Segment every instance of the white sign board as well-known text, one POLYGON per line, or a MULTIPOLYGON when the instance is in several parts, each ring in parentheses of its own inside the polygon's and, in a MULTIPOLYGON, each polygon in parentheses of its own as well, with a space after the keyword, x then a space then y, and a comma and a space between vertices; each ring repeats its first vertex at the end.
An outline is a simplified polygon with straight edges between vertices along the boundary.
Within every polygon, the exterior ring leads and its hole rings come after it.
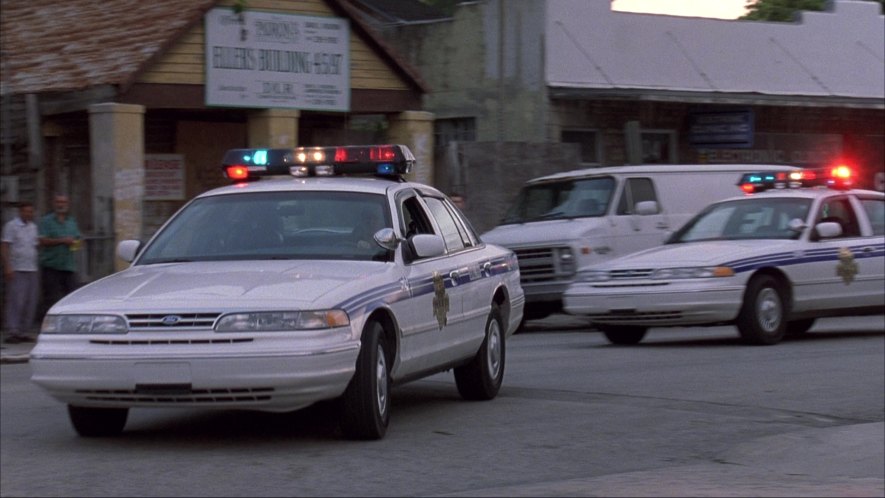
POLYGON ((215 8, 205 15, 206 42, 205 51, 206 82, 205 86, 206 106, 269 108, 283 108, 348 112, 350 108, 350 81, 349 26, 346 18, 320 17, 264 12, 246 11, 238 15, 229 8, 215 8))
POLYGON ((145 154, 144 200, 156 201, 161 200, 185 200, 185 175, 184 156, 177 154, 145 154))

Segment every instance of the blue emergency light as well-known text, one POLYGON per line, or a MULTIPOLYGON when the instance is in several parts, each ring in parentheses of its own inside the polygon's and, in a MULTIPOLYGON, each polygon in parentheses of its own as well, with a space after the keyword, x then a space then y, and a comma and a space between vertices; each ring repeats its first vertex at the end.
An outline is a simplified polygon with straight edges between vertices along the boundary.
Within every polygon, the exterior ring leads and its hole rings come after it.
POLYGON ((382 145, 338 146, 261 149, 231 149, 225 155, 222 162, 222 168, 226 177, 236 181, 254 180, 263 176, 278 175, 291 175, 296 177, 369 175, 400 179, 402 175, 409 173, 415 161, 414 155, 405 145, 382 145))

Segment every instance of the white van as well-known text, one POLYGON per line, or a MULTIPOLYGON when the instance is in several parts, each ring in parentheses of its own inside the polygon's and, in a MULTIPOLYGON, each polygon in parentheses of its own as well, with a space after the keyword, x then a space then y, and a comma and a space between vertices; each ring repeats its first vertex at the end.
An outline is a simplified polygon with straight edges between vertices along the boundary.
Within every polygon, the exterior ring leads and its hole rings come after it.
POLYGON ((714 201, 739 194, 738 181, 743 173, 755 171, 791 171, 799 168, 783 165, 706 165, 657 165, 592 168, 559 173, 530 180, 522 188, 499 225, 481 236, 483 241, 501 245, 514 250, 518 257, 522 284, 526 297, 524 319, 538 319, 562 311, 562 295, 578 268, 661 244, 668 236, 702 208, 714 201))

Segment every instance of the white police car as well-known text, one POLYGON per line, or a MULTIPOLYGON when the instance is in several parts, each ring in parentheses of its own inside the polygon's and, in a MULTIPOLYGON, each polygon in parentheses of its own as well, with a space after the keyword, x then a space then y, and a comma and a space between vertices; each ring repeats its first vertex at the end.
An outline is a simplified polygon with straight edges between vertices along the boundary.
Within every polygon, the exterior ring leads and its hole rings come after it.
POLYGON ((225 155, 224 172, 238 183, 206 192, 187 203, 142 247, 138 241, 121 241, 117 254, 132 266, 71 293, 49 310, 31 357, 32 381, 67 405, 71 422, 81 436, 106 436, 122 432, 131 407, 198 407, 290 411, 324 400, 340 400, 342 432, 353 439, 383 438, 389 422, 391 386, 453 368, 458 392, 468 400, 494 399, 503 380, 506 338, 518 327, 524 305, 517 260, 511 251, 481 241, 461 212, 437 189, 401 180, 415 160, 406 146, 386 146, 232 150, 225 155))
POLYGON ((775 344, 787 333, 802 334, 813 325, 815 318, 826 316, 885 313, 885 193, 851 189, 851 171, 841 166, 827 173, 805 170, 788 173, 745 174, 739 185, 747 195, 718 202, 705 208, 670 237, 666 244, 583 269, 563 297, 567 313, 587 316, 615 344, 634 344, 642 340, 649 327, 725 324, 736 324, 741 337, 750 344, 775 344))

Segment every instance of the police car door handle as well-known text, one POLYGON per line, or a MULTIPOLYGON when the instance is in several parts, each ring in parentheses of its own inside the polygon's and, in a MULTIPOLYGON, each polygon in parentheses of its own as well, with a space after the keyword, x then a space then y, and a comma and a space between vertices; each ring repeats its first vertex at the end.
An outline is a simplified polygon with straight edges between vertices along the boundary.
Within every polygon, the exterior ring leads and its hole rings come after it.
POLYGON ((491 266, 492 266, 491 262, 488 261, 484 263, 483 264, 481 268, 483 274, 490 275, 491 273, 491 266))
POLYGON ((664 222, 661 221, 656 224, 656 228, 661 229, 668 229, 669 227, 668 223, 664 222))
POLYGON ((452 282, 453 286, 458 285, 458 280, 460 277, 460 273, 458 270, 454 270, 450 272, 449 276, 452 282))

